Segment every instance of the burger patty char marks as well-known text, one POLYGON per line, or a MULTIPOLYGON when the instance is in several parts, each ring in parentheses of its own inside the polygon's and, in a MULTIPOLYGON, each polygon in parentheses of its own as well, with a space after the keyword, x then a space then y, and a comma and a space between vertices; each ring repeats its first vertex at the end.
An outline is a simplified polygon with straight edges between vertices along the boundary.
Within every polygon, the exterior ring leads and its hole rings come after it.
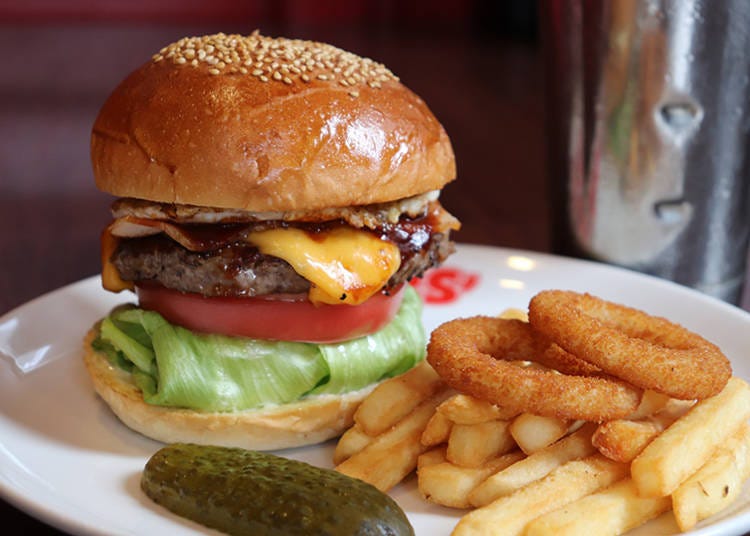
MULTIPOLYGON (((154 282, 171 289, 211 296, 258 296, 274 294, 295 294, 308 292, 311 283, 295 272, 290 264, 279 258, 262 254, 253 246, 243 242, 234 242, 210 251, 190 251, 163 234, 149 236, 122 240, 112 257, 112 261, 123 280, 138 282, 154 282)), ((385 293, 419 275, 429 268, 439 264, 454 251, 454 246, 446 234, 429 232, 427 228, 414 230, 414 225, 396 225, 381 229, 381 235, 395 243, 399 248, 401 255, 401 263, 398 271, 391 278, 384 289, 385 293)))

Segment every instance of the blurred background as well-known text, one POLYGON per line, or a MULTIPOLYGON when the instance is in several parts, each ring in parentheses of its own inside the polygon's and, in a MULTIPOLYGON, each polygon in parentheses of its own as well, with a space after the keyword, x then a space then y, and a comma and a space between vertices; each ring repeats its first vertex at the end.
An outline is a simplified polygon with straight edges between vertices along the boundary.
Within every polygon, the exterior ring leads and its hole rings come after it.
POLYGON ((442 203, 464 223, 456 240, 543 251, 550 249, 544 172, 542 82, 535 3, 527 0, 409 0, 67 0, 6 0, 0 3, 0 47, 4 52, 0 89, 0 210, 0 312, 4 312, 45 292, 99 272, 99 233, 109 220, 110 197, 95 190, 89 159, 89 131, 100 106, 117 83, 160 48, 184 36, 218 32, 250 33, 258 28, 263 34, 324 41, 384 63, 426 101, 451 136, 458 165, 458 179, 444 190, 442 203))

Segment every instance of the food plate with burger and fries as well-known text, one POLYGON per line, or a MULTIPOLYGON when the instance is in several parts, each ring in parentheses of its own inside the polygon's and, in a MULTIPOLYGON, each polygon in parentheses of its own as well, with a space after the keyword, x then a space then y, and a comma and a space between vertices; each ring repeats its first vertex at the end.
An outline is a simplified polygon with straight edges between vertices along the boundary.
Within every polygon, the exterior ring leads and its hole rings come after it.
MULTIPOLYGON (((746 437, 736 426, 747 406, 742 379, 750 378, 746 335, 750 322, 747 312, 670 282, 596 263, 523 251, 459 244, 455 255, 414 285, 425 302, 423 318, 428 333, 455 319, 480 315, 525 323, 530 299, 548 289, 564 289, 591 295, 669 319, 716 345, 730 361, 733 377, 717 398, 707 397, 684 423, 683 439, 677 444, 661 431, 687 414, 693 404, 648 391, 631 416, 610 420, 605 428, 583 420, 523 415, 446 386, 426 362, 398 380, 382 384, 359 408, 355 425, 340 438, 319 445, 280 451, 281 455, 360 475, 388 492, 405 511, 417 534, 448 534, 472 522, 466 533, 484 533, 496 514, 508 528, 524 522, 532 509, 554 510, 560 496, 581 498, 525 529, 530 534, 544 534, 548 528, 586 522, 600 528, 604 518, 624 523, 643 517, 656 517, 628 534, 677 534, 681 531, 670 508, 677 500, 687 534, 742 534, 750 529, 750 493, 742 483, 747 466, 746 437), (653 497, 634 503, 633 470, 644 439, 661 435, 663 445, 640 462, 644 474, 683 479, 669 499, 653 497), (681 464, 693 456, 711 463, 704 479, 674 476, 681 464), (684 437, 694 437, 688 449, 684 437), (411 459, 420 467, 410 470, 411 459)), ((154 506, 140 493, 138 479, 146 460, 161 445, 126 428, 87 388, 87 375, 79 356, 81 330, 118 302, 101 289, 98 278, 91 278, 48 294, 2 317, 5 363, 0 378, 2 449, 0 456, 0 489, 4 498, 50 524, 76 534, 201 533, 207 529, 154 506), (33 326, 49 324, 53 340, 33 326), (20 372, 24 356, 27 372, 20 372)))
POLYGON ((426 104, 383 65, 324 43, 264 36, 257 31, 248 36, 219 34, 179 39, 156 53, 112 90, 91 127, 91 158, 96 187, 113 196, 112 221, 101 233, 101 275, 37 298, 0 318, 0 350, 7 362, 0 370, 0 492, 7 501, 68 532, 86 534, 193 534, 212 528, 243 534, 266 530, 283 534, 360 533, 369 525, 386 534, 462 535, 667 534, 741 534, 750 529, 750 497, 743 486, 750 473, 749 314, 672 283, 600 264, 528 252, 467 245, 454 246, 452 234, 461 225, 438 200, 444 187, 456 178, 456 163, 448 135, 426 104))

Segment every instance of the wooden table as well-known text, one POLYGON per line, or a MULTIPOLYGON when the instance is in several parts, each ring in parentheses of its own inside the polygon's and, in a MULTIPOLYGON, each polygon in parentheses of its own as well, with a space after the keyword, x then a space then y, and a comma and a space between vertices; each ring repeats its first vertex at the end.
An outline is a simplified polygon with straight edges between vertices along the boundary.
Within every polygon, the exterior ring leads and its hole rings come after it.
MULTIPOLYGON (((0 101, 0 244, 0 314, 43 293, 99 272, 99 233, 109 220, 110 197, 95 190, 88 156, 89 130, 100 105, 118 81, 162 46, 184 35, 212 32, 212 28, 170 26, 101 25, 2 27, 0 49, 4 50, 2 97, 0 101)), ((442 203, 464 223, 456 241, 541 251, 550 251, 549 202, 546 194, 542 78, 540 54, 533 44, 474 38, 460 33, 402 35, 334 30, 315 33, 298 33, 294 36, 324 40, 383 62, 426 101, 444 125, 453 142, 458 165, 458 179, 443 190, 442 203)), ((24 532, 52 530, 6 504, 0 502, 0 515, 7 527, 19 523, 24 532)), ((245 34, 254 28, 236 28, 245 34)))

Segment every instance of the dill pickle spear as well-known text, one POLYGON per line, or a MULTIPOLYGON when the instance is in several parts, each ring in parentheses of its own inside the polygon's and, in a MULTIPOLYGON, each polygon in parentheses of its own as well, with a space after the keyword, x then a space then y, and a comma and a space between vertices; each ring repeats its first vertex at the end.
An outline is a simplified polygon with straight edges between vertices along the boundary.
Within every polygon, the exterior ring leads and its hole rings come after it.
POLYGON ((414 531, 404 513, 392 498, 366 483, 334 471, 266 453, 242 449, 190 444, 173 444, 160 449, 147 462, 141 478, 141 488, 155 502, 177 514, 207 526, 233 535, 386 535, 390 536, 413 535, 414 531))

